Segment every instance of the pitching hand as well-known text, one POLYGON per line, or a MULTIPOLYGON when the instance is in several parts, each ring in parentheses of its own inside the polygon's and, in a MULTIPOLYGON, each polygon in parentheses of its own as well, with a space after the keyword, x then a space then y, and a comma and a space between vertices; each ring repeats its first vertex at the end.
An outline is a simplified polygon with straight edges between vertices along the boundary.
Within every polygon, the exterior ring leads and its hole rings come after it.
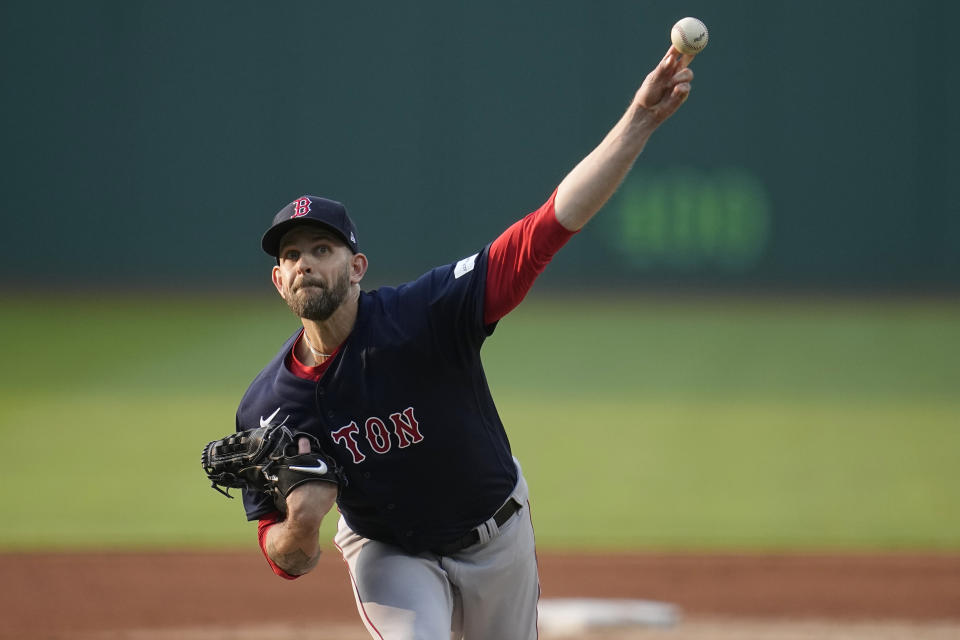
POLYGON ((662 60, 647 76, 635 95, 634 103, 645 118, 650 120, 655 127, 671 116, 689 96, 694 73, 687 66, 694 56, 681 54, 678 50, 671 46, 662 60))

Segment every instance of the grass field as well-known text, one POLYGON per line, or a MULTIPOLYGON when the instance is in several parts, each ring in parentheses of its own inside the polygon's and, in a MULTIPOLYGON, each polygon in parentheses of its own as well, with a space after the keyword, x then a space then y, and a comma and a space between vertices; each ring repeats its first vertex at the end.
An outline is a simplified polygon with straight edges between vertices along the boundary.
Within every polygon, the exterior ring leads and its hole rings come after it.
MULTIPOLYGON (((534 296, 502 322, 484 350, 488 376, 514 447, 532 487, 534 520, 541 547, 713 550, 736 549, 960 549, 960 304, 942 301, 634 298, 628 301, 534 296)), ((203 444, 232 430, 235 405, 250 379, 295 326, 295 319, 273 298, 121 297, 94 294, 55 302, 0 297, 0 435, 6 460, 0 470, 0 497, 6 513, 0 528, 0 549, 54 548, 233 547, 254 545, 253 525, 244 523, 241 504, 208 490, 198 463, 203 444)))

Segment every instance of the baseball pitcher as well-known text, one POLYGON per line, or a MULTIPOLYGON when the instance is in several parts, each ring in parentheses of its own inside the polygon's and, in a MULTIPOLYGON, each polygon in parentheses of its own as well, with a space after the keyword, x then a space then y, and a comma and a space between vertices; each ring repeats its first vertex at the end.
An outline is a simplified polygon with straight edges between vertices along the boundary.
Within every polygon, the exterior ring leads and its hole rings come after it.
POLYGON ((347 565, 360 618, 374 639, 532 640, 537 637, 538 575, 527 485, 487 386, 479 351, 500 320, 518 305, 555 253, 596 214, 622 181, 654 131, 681 106, 691 91, 690 57, 672 47, 644 81, 624 114, 599 145, 563 179, 545 203, 472 255, 431 270, 412 282, 366 292, 360 286, 368 265, 356 226, 341 203, 316 196, 300 196, 277 213, 262 239, 262 249, 277 260, 271 275, 274 287, 302 323, 250 385, 236 412, 236 433, 206 445, 202 458, 203 468, 218 490, 241 489, 247 518, 259 521, 259 544, 275 574, 290 580, 313 570, 319 555, 318 528, 335 503, 340 515, 335 542, 347 565))

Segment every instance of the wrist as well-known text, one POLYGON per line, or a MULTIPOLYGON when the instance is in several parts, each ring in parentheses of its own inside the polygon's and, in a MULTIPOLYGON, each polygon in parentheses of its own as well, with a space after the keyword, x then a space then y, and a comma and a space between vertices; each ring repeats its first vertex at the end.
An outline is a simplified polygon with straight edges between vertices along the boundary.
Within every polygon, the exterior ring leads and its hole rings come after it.
POLYGON ((641 105, 634 101, 630 106, 626 115, 627 126, 630 132, 630 137, 642 148, 659 124, 656 120, 655 114, 649 109, 641 105))

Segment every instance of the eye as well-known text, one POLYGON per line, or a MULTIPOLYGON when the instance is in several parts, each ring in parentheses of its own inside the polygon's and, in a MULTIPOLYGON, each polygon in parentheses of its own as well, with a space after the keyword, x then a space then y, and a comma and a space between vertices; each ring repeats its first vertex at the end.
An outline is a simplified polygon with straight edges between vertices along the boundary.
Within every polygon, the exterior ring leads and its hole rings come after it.
POLYGON ((325 244, 318 244, 314 249, 314 253, 318 255, 324 255, 330 253, 331 250, 329 245, 325 244))
POLYGON ((283 252, 282 257, 285 261, 286 260, 294 261, 298 259, 300 255, 299 251, 293 249, 289 249, 283 252))

